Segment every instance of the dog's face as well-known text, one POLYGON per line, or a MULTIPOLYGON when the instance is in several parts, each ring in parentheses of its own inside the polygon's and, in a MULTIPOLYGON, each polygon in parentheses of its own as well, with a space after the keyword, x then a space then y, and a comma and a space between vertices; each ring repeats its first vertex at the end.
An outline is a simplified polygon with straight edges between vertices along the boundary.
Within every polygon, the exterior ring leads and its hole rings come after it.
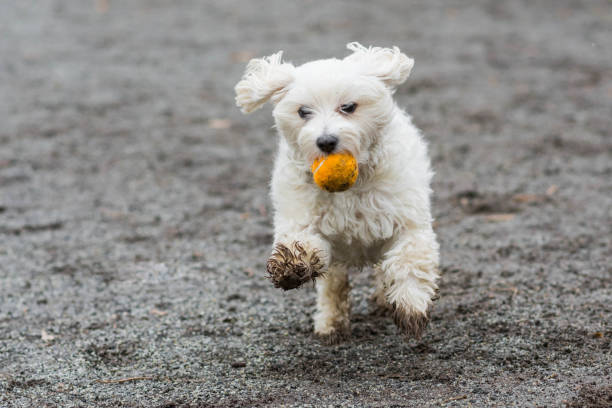
POLYGON ((348 151, 361 163, 367 162, 370 148, 374 145, 380 132, 391 120, 393 109, 392 94, 397 86, 407 79, 414 62, 397 49, 367 48, 353 42, 347 47, 354 52, 343 60, 333 59, 315 61, 296 67, 288 63, 281 63, 281 52, 263 59, 255 59, 250 62, 243 78, 236 86, 236 101, 245 113, 253 112, 270 98, 275 104, 274 115, 277 126, 298 158, 310 163, 318 157, 330 153, 348 151))

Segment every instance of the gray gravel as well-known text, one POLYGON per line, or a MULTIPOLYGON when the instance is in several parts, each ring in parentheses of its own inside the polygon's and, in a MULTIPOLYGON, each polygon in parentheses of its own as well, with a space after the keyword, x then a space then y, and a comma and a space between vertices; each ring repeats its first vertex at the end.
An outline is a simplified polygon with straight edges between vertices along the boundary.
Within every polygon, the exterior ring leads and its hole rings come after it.
POLYGON ((609 406, 612 402, 612 267, 612 118, 612 5, 608 0, 476 1, 195 1, 111 1, 106 11, 104 1, 0 1, 0 407, 352 406, 609 406), (275 146, 270 108, 246 118, 234 107, 232 86, 240 78, 246 59, 284 49, 287 58, 299 63, 315 58, 345 55, 346 42, 399 46, 417 60, 413 76, 396 95, 428 137, 436 171, 434 209, 442 252, 443 281, 431 323, 422 341, 401 339, 390 319, 370 315, 368 272, 353 272, 352 339, 334 347, 320 344, 311 332, 314 291, 309 288, 282 294, 262 277, 272 235, 267 187, 275 146))

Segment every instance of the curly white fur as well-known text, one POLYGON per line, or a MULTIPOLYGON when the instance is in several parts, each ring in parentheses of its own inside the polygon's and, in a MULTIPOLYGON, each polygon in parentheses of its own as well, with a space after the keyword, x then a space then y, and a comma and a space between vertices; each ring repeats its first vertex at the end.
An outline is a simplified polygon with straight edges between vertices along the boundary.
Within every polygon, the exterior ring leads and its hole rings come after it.
POLYGON ((365 47, 351 42, 347 47, 353 52, 344 59, 317 60, 297 67, 281 60, 281 52, 266 58, 251 60, 242 80, 236 85, 237 103, 244 112, 251 112, 270 99, 276 104, 273 113, 280 137, 271 186, 274 209, 275 243, 292 247, 293 242, 300 241, 310 251, 317 251, 327 274, 318 279, 318 310, 315 316, 315 333, 328 336, 348 331, 348 283, 345 270, 349 266, 376 265, 377 288, 375 294, 377 302, 395 311, 398 326, 413 328, 413 322, 425 321, 428 308, 437 289, 439 248, 433 231, 430 207, 430 183, 432 175, 425 142, 409 116, 391 99, 395 89, 407 79, 415 62, 396 48, 365 47), (355 185, 346 192, 330 193, 321 190, 313 183, 310 168, 312 161, 324 154, 317 146, 316 139, 325 133, 338 136, 336 151, 349 151, 359 162, 359 177, 355 185), (346 103, 357 103, 357 109, 351 114, 343 113, 339 108, 346 103), (306 107, 312 113, 305 119, 298 114, 300 107, 306 107))

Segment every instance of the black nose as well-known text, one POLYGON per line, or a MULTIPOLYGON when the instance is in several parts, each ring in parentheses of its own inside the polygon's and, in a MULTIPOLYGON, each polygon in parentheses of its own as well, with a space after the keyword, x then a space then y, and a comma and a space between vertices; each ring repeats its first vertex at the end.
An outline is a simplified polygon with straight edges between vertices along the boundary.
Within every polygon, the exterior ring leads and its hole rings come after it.
POLYGON ((325 134, 317 138, 316 143, 320 150, 326 153, 331 153, 336 147, 338 143, 338 138, 336 137, 337 136, 325 134))

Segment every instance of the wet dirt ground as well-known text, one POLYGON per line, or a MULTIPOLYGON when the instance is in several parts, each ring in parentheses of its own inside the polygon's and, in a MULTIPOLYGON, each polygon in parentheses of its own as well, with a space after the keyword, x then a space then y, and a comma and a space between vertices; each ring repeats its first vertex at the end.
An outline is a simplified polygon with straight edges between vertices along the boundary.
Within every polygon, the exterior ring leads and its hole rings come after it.
POLYGON ((608 0, 486 1, 329 1, 78 1, 0 2, 0 407, 359 406, 574 406, 610 406, 612 402, 612 269, 612 137, 612 5, 608 0), (433 208, 442 252, 441 299, 435 304, 430 325, 421 341, 401 339, 390 319, 373 316, 368 299, 372 291, 367 270, 352 273, 352 338, 337 346, 324 346, 311 334, 314 292, 310 287, 284 294, 264 279, 264 264, 272 241, 271 208, 267 191, 276 140, 269 108, 246 118, 234 107, 233 89, 248 59, 284 49, 286 58, 298 64, 316 58, 346 55, 345 44, 350 41, 399 47, 417 60, 412 77, 395 95, 427 137, 435 171, 433 208))

